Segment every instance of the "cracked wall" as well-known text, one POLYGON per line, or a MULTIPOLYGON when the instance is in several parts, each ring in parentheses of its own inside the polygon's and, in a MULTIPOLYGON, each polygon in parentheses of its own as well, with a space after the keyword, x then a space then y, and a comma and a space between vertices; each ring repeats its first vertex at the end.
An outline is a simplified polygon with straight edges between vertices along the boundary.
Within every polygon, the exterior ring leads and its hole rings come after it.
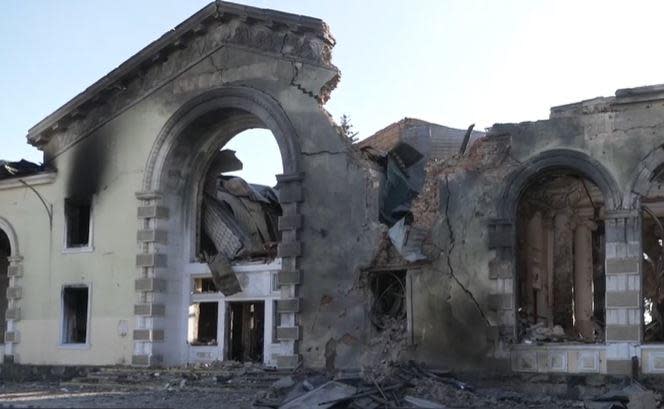
MULTIPOLYGON (((632 191, 635 178, 645 157, 660 146, 664 126, 658 118, 664 111, 664 104, 632 101, 627 105, 611 99, 598 102, 591 101, 553 109, 549 120, 516 124, 497 124, 464 155, 428 163, 425 187, 412 205, 416 225, 431 226, 427 247, 432 260, 429 265, 419 266, 413 276, 413 308, 412 312, 414 345, 408 352, 409 357, 449 367, 495 366, 503 368, 509 365, 512 348, 519 343, 517 335, 517 290, 516 208, 524 190, 544 172, 561 171, 577 172, 599 186, 607 208, 601 220, 610 223, 607 232, 607 263, 617 256, 608 249, 618 233, 613 233, 614 218, 637 211, 641 197, 632 191)), ((608 328, 606 345, 618 345, 628 339, 639 341, 639 334, 626 335, 635 324, 614 322, 617 309, 623 309, 613 278, 607 284, 607 301, 596 298, 595 302, 606 303, 608 328)), ((615 372, 626 357, 607 356, 608 365, 592 370, 615 372)), ((598 310, 604 315, 604 304, 598 310)))

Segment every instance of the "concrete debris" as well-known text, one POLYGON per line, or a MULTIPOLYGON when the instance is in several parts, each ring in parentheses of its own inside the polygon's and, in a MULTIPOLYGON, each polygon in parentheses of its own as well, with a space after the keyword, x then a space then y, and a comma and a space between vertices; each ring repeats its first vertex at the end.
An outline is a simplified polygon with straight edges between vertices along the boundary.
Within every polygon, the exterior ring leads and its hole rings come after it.
POLYGON ((323 409, 331 407, 336 403, 354 395, 356 388, 352 386, 339 382, 331 381, 311 391, 280 406, 279 409, 298 409, 319 408, 323 409))
MULTIPOLYGON (((658 403, 661 399, 660 395, 646 388, 634 380, 631 384, 619 390, 614 390, 594 399, 593 402, 600 402, 607 406, 601 406, 602 409, 608 408, 635 409, 654 409, 658 407, 658 403)), ((586 407, 594 408, 592 402, 586 407)))
POLYGON ((404 217, 397 222, 389 229, 388 233, 390 240, 395 248, 404 259, 409 262, 413 262, 423 260, 427 258, 422 252, 422 245, 427 233, 427 231, 407 223, 407 219, 412 219, 412 217, 404 217))
POLYGON ((228 296, 241 292, 242 288, 231 267, 233 261, 258 257, 276 257, 276 246, 279 240, 277 221, 281 213, 278 195, 274 189, 266 186, 250 184, 239 177, 225 175, 222 173, 242 169, 242 164, 232 150, 221 150, 213 160, 204 182, 204 193, 202 201, 202 211, 200 247, 201 251, 200 257, 208 264, 217 290, 228 296))
POLYGON ((216 289, 227 296, 235 294, 242 291, 239 281, 232 269, 232 267, 228 260, 221 254, 218 254, 214 256, 206 256, 206 262, 210 270, 213 281, 216 289))
POLYGON ((570 339, 560 325, 556 325, 552 327, 546 327, 544 323, 540 323, 525 327, 525 333, 522 337, 525 343, 540 342, 544 341, 555 342, 562 342, 570 339))
MULTIPOLYGON (((585 381, 578 379, 573 382, 563 377, 556 378, 546 374, 534 375, 502 375, 463 373, 464 379, 449 370, 429 368, 422 364, 411 361, 386 365, 380 378, 368 371, 359 376, 353 372, 338 372, 334 378, 329 374, 303 369, 292 371, 277 371, 257 364, 228 361, 195 364, 190 366, 159 369, 120 367, 90 368, 87 373, 72 379, 65 377, 60 381, 23 382, 15 384, 5 380, 0 387, 0 405, 20 404, 29 406, 104 407, 125 407, 148 408, 159 406, 189 409, 195 400, 197 408, 216 409, 220 407, 289 409, 318 408, 352 409, 413 408, 568 409, 648 409, 657 407, 662 398, 650 388, 662 384, 644 386, 630 380, 607 377, 586 377, 585 381)), ((656 378, 648 378, 648 382, 659 382, 656 378)))
POLYGON ((445 409, 446 407, 438 403, 423 399, 410 396, 405 396, 403 400, 417 408, 422 408, 441 409, 445 409))

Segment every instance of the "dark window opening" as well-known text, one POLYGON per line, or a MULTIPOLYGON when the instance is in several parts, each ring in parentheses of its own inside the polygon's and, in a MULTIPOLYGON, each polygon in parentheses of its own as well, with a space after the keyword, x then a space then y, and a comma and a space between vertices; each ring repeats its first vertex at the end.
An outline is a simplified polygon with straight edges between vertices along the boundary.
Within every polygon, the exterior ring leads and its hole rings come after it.
POLYGON ((190 332, 193 336, 193 339, 189 341, 191 345, 211 345, 209 346, 217 345, 218 329, 218 302, 202 302, 193 304, 190 307, 190 332))
POLYGON ((67 198, 65 202, 66 234, 66 244, 67 248, 85 247, 89 245, 90 239, 91 199, 79 199, 67 198))
POLYGON ((193 284, 193 293, 213 293, 217 292, 217 289, 212 278, 195 278, 193 284))
POLYGON ((658 206, 651 204, 644 207, 642 223, 643 279, 643 308, 644 342, 651 343, 659 343, 664 342, 664 226, 664 217, 662 217, 661 210, 657 211, 658 206))
POLYGON ((544 174, 526 190, 519 203, 517 221, 517 267, 518 273, 517 296, 519 339, 529 342, 603 342, 605 323, 605 242, 603 196, 598 187, 588 180, 576 174, 562 171, 544 174))
POLYGON ((0 229, 0 324, 0 343, 4 338, 6 326, 4 323, 4 319, 8 305, 8 300, 6 296, 7 289, 9 285, 9 278, 7 274, 8 273, 9 261, 8 259, 11 255, 11 247, 9 239, 5 233, 0 229))
POLYGON ((406 271, 391 271, 387 272, 373 272, 369 274, 369 284, 372 296, 372 303, 370 311, 370 318, 373 325, 378 331, 383 331, 389 328, 397 328, 401 330, 406 330, 406 271))
POLYGON ((87 342, 88 305, 88 287, 65 287, 63 291, 63 344, 83 344, 87 342))
POLYGON ((228 326, 228 359, 241 362, 263 362, 264 330, 264 302, 260 301, 255 302, 232 302, 228 303, 228 314, 227 318, 228 326))

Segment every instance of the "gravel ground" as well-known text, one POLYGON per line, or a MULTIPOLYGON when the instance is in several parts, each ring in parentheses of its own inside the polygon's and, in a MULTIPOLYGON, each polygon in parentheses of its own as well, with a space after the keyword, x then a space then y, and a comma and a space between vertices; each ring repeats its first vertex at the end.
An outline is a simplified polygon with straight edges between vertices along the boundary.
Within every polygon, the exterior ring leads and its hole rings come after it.
POLYGON ((235 408, 241 409, 250 408, 257 390, 228 387, 224 387, 200 389, 177 388, 172 390, 149 388, 112 388, 101 386, 62 386, 58 384, 38 383, 16 384, 7 383, 0 386, 0 407, 29 408, 168 408, 206 409, 235 408))

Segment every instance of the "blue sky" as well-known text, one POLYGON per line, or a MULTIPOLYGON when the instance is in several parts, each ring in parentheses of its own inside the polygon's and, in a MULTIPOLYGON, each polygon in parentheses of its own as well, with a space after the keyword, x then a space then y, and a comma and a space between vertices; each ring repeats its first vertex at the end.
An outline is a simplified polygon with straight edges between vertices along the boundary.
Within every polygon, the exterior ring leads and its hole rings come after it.
MULTIPOLYGON (((611 94, 618 88, 664 83, 664 55, 661 51, 661 17, 664 13, 664 1, 568 1, 380 0, 251 0, 243 3, 318 17, 328 22, 337 41, 332 60, 342 70, 342 80, 326 106, 336 119, 347 113, 362 138, 407 115, 463 129, 473 122, 481 129, 497 122, 514 122, 547 118, 548 107, 611 94)), ((33 125, 155 39, 207 4, 209 0, 120 0, 106 1, 72 0, 3 0, 0 6, 0 158, 42 160, 39 152, 25 144, 25 133, 33 125)), ((254 164, 245 164, 263 175, 279 171, 264 164, 275 163, 267 152, 254 164)), ((256 147, 256 136, 243 135, 232 142, 242 160, 242 150, 256 147)), ((276 145, 259 143, 268 151, 276 149, 276 145)))

